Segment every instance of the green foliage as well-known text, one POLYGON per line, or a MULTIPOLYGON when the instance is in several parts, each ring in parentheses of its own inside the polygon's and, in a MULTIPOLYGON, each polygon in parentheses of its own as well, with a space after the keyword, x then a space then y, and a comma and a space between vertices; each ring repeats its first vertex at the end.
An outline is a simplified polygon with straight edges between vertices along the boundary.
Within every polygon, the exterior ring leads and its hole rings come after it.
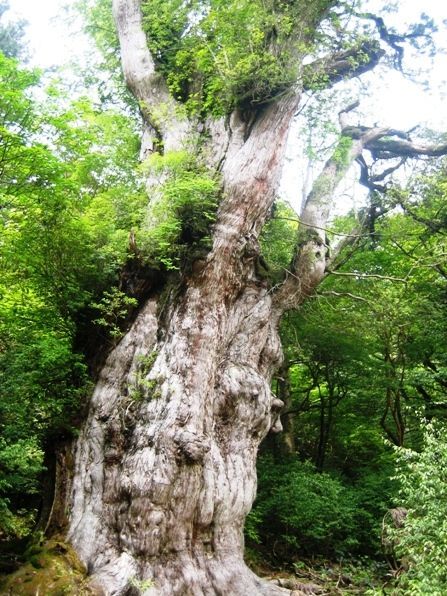
POLYGON ((168 269, 178 269, 182 262, 208 250, 210 243, 210 228, 215 219, 219 192, 219 182, 205 170, 190 153, 184 151, 166 153, 165 155, 154 154, 147 165, 150 173, 159 183, 152 198, 147 217, 147 222, 142 228, 138 239, 145 258, 154 268, 162 266, 168 269))
POLYGON ((151 399, 156 399, 160 396, 160 392, 157 389, 158 381, 155 379, 149 379, 147 378, 159 353, 155 350, 150 353, 140 355, 137 360, 137 368, 131 383, 129 384, 128 391, 129 396, 132 400, 139 401, 145 397, 151 399))
POLYGON ((135 577, 130 580, 130 586, 136 589, 141 594, 153 587, 154 587, 155 584, 154 584, 153 580, 149 579, 144 580, 140 580, 135 577))
POLYGON ((267 222, 262 231, 260 242, 262 253, 268 264, 270 269, 270 274, 274 281, 282 279, 285 269, 289 269, 292 258, 296 242, 298 223, 295 211, 286 203, 282 202, 277 202, 274 206, 272 216, 267 222))
POLYGON ((0 194, 3 210, 0 222, 6 241, 2 248, 2 256, 9 264, 12 276, 32 279, 40 294, 49 296, 51 303, 56 303, 61 312, 71 314, 86 303, 98 282, 107 283, 126 258, 127 238, 130 228, 142 217, 143 197, 138 177, 131 173, 131 163, 135 164, 138 147, 135 133, 126 117, 95 109, 87 99, 76 100, 67 111, 63 106, 63 98, 53 92, 47 105, 38 107, 28 98, 27 89, 38 81, 36 73, 17 69, 14 63, 3 59, 0 86, 4 112, 3 123, 0 133, 8 150, 3 156, 0 194), (44 132, 52 148, 43 143, 44 132))
POLYGON ((22 534, 25 530, 20 520, 28 520, 27 529, 33 526, 26 507, 26 495, 30 504, 29 496, 37 493, 39 475, 42 471, 43 446, 48 440, 70 432, 72 422, 89 389, 86 367, 81 357, 73 353, 71 339, 68 333, 51 329, 51 322, 44 318, 39 318, 40 312, 28 310, 31 320, 22 321, 18 319, 9 326, 4 348, 0 353, 0 426, 2 434, 0 457, 3 479, 0 483, 0 499, 5 506, 0 521, 2 532, 22 534), (25 509, 15 512, 15 503, 25 502, 25 509))
POLYGON ((282 329, 283 339, 289 361, 294 363, 290 368, 290 378, 294 407, 298 409, 297 415, 301 428, 306 429, 300 439, 299 448, 300 456, 304 459, 312 459, 319 469, 339 469, 349 478, 358 468, 360 461, 356 456, 360 449, 369 463, 374 457, 377 449, 382 450, 379 430, 369 432, 372 413, 378 410, 371 392, 371 380, 374 374, 373 365, 370 361, 371 338, 365 323, 365 329, 359 325, 366 313, 348 299, 344 301, 339 298, 336 306, 322 300, 309 302, 299 314, 291 314, 284 322, 282 329), (362 375, 357 374, 362 369, 362 375))
POLYGON ((397 593, 410 595, 423 594, 444 595, 447 587, 447 575, 445 563, 447 552, 447 444, 445 438, 445 427, 427 423, 425 427, 423 449, 419 452, 401 448, 397 451, 398 461, 397 478, 400 484, 400 498, 399 505, 407 508, 408 512, 403 527, 393 531, 396 546, 396 554, 405 563, 407 570, 399 577, 397 593))
POLYGON ((135 167, 138 151, 138 142, 132 122, 125 116, 97 108, 86 98, 71 102, 57 85, 50 85, 42 104, 32 99, 32 92, 39 82, 39 73, 18 67, 16 62, 0 54, 0 139, 3 149, 0 159, 0 416, 2 479, 0 483, 1 527, 3 534, 22 534, 32 526, 33 509, 38 505, 37 491, 44 446, 72 431, 73 423, 90 390, 85 360, 74 348, 80 324, 91 325, 85 314, 106 288, 116 283, 119 269, 126 260, 129 231, 141 221, 146 200, 135 167))
POLYGON ((10 508, 10 497, 14 495, 31 494, 36 493, 38 489, 37 476, 42 471, 43 455, 35 437, 23 438, 11 443, 3 436, 0 441, 0 537, 4 538, 11 535, 21 537, 27 534, 32 526, 34 511, 19 510, 13 513, 10 508))
POLYGON ((75 5, 77 10, 84 18, 86 31, 94 40, 98 48, 102 54, 106 62, 107 69, 111 72, 120 71, 119 50, 119 42, 113 18, 112 4, 112 0, 76 0, 75 5))
POLYGON ((316 553, 331 555, 352 552, 358 545, 355 530, 356 503, 353 491, 344 486, 340 481, 327 474, 318 474, 310 464, 291 460, 275 466, 270 456, 265 456, 260 459, 258 469, 260 480, 260 486, 254 509, 249 518, 249 528, 251 536, 268 543, 275 540, 277 554, 281 549, 283 558, 291 559, 298 555, 312 555, 316 553))
POLYGON ((119 105, 122 109, 123 105, 134 114, 138 115, 138 107, 135 99, 126 87, 121 69, 119 41, 113 17, 112 0, 73 0, 73 22, 77 27, 80 14, 82 18, 84 31, 93 41, 99 52, 100 60, 96 54, 93 64, 89 66, 82 64, 82 76, 86 87, 94 87, 97 91, 102 102, 107 105, 119 105))
POLYGON ((147 375, 150 371, 156 360, 158 356, 157 350, 154 350, 148 354, 143 354, 139 356, 137 360, 138 362, 138 367, 142 374, 147 375))
MULTIPOLYGON (((340 537, 331 538, 341 551, 377 556, 380 551, 381 522, 386 512, 393 504, 405 505, 397 494, 397 484, 393 477, 393 452, 384 439, 420 450, 422 439, 419 411, 429 418, 445 419, 446 395, 445 308, 445 170, 426 177, 404 191, 396 189, 388 198, 402 207, 374 225, 374 232, 354 255, 319 287, 319 294, 296 313, 290 313, 283 321, 281 332, 289 369, 280 373, 282 377, 289 375, 290 400, 285 409, 292 412, 295 428, 296 458, 313 462, 314 467, 329 473, 343 489, 352 515, 345 518, 354 541, 345 545, 340 537)), ((280 463, 280 451, 275 451, 277 459, 269 461, 270 470, 261 462, 259 470, 259 495, 253 517, 249 518, 247 535, 268 558, 273 556, 267 545, 275 543, 276 557, 286 561, 296 554, 303 556, 309 553, 306 539, 313 547, 310 554, 328 554, 312 535, 301 538, 301 528, 306 528, 306 519, 295 518, 294 507, 312 484, 296 475, 296 488, 291 485, 295 464, 280 463), (295 541, 295 551, 288 544, 295 541)), ((348 233, 355 223, 348 216, 330 226, 339 233, 348 233)), ((422 589, 422 584, 411 593, 441 593, 436 586, 422 589)), ((326 504, 320 503, 322 520, 312 521, 312 528, 324 524, 326 504)), ((436 537, 432 540, 440 546, 439 561, 443 552, 442 539, 436 537)), ((429 530, 422 541, 423 528, 418 535, 423 546, 431 534, 429 530)), ((403 579, 405 590, 409 590, 410 579, 403 579)), ((302 506, 310 515, 313 505, 302 506)), ((411 548, 417 549, 417 535, 411 548)), ((410 473, 405 467, 403 478, 410 473)), ((421 484, 420 477, 413 488, 421 484)))
POLYGON ((105 291, 100 302, 91 304, 91 306, 101 314, 101 317, 94 320, 95 323, 105 328, 110 336, 116 341, 123 336, 123 332, 120 326, 128 315, 131 308, 138 306, 138 301, 134 298, 130 297, 114 286, 111 290, 105 291))
POLYGON ((235 106, 245 107, 265 104, 288 89, 297 79, 300 60, 312 40, 317 25, 331 3, 326 0, 310 3, 298 1, 287 2, 282 0, 254 1, 190 0, 186 2, 178 0, 153 0, 143 2, 144 25, 147 33, 149 47, 174 96, 185 103, 189 111, 195 113, 219 115, 230 112, 235 106))
POLYGON ((346 166, 350 164, 350 153, 352 148, 353 142, 352 138, 347 136, 342 136, 339 140, 336 148, 333 154, 332 158, 335 163, 340 166, 346 166))

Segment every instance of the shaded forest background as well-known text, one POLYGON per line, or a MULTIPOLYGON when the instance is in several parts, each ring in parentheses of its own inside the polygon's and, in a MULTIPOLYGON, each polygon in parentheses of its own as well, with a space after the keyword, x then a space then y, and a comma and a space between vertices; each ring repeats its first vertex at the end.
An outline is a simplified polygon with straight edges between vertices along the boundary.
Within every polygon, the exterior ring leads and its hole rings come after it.
MULTIPOLYGON (((274 382, 274 391, 286 404, 282 416, 284 433, 266 440, 260 452, 258 497, 246 524, 247 556, 251 564, 269 572, 284 568, 306 576, 318 567, 329 574, 341 560, 355 561, 343 577, 349 592, 349 572, 364 592, 386 581, 392 593, 441 594, 447 585, 444 561, 447 553, 446 494, 447 446, 444 427, 447 409, 446 294, 447 169, 444 160, 419 162, 412 177, 371 191, 370 204, 362 215, 369 225, 345 248, 345 256, 300 311, 289 314, 281 327, 286 359, 274 382), (395 528, 388 509, 401 507, 409 510, 403 527, 395 528)), ((150 287, 162 277, 177 283, 194 258, 207 250, 207 232, 215 214, 217 182, 183 152, 141 162, 137 110, 126 92, 119 73, 108 3, 100 1, 92 12, 84 6, 88 25, 105 57, 102 74, 86 76, 85 85, 100 88, 98 99, 78 94, 74 101, 69 87, 21 64, 24 25, 3 23, 7 2, 0 3, 0 429, 0 562, 5 575, 33 554, 46 528, 41 522, 56 448, 76 435, 98 367, 108 350, 119 341, 150 287), (172 178, 163 188, 161 207, 169 213, 162 226, 149 230, 145 220, 146 192, 144 181, 148 167, 161 177, 168 170, 172 178)), ((290 262, 299 221, 291 206, 278 202, 262 238, 264 283, 274 286, 290 262)), ((335 218, 327 232, 328 246, 352 234, 358 212, 335 218)), ((227 92, 222 88, 219 109, 226 110, 227 92)), ((338 568, 333 583, 343 588, 338 568)))

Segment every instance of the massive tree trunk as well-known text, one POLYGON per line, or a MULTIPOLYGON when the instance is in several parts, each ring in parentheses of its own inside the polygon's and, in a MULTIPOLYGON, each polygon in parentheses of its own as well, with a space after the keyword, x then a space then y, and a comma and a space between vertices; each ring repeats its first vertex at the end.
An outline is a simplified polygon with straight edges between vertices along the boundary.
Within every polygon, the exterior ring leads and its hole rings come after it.
MULTIPOLYGON (((94 585, 106 595, 124 595, 138 588, 146 594, 173 596, 277 594, 285 591, 258 579, 243 563, 243 525, 256 493, 255 461, 259 444, 270 430, 279 430, 278 414, 283 403, 271 393, 271 376, 283 360, 277 326, 284 311, 300 304, 324 276, 327 263, 324 232, 333 190, 351 162, 359 156, 367 140, 380 138, 375 129, 354 140, 345 160, 329 160, 303 211, 304 230, 298 239, 295 257, 284 283, 273 292, 257 275, 258 237, 272 207, 280 175, 289 129, 300 99, 299 85, 272 103, 247 115, 236 110, 227 118, 200 124, 177 118, 175 102, 155 69, 142 29, 139 0, 114 0, 114 12, 120 39, 123 68, 127 83, 140 104, 145 127, 143 154, 154 150, 152 138, 162 139, 165 150, 179 149, 200 133, 209 165, 221 173, 222 198, 213 232, 213 246, 206 259, 197 262, 168 297, 155 294, 147 300, 129 331, 109 356, 102 371, 78 443, 70 507, 69 539, 88 568, 94 585), (161 124, 152 117, 152 106, 168 105, 172 116, 161 124)), ((333 61, 330 72, 335 81, 341 72, 333 61)), ((377 61, 377 55, 371 55, 371 66, 377 61)))
MULTIPOLYGON (((229 120, 209 123, 210 153, 220 165, 223 184, 223 197, 213 235, 213 248, 200 267, 195 267, 159 317, 157 295, 148 300, 126 336, 109 356, 93 396, 88 417, 79 437, 72 497, 69 539, 87 564, 94 584, 108 594, 125 594, 137 581, 152 580, 154 587, 145 592, 172 595, 229 594, 274 594, 283 590, 260 581, 243 563, 243 526, 256 492, 255 462, 259 442, 276 423, 281 403, 270 391, 271 375, 281 361, 281 348, 277 330, 280 313, 264 283, 256 278, 257 237, 274 200, 290 123, 298 102, 298 94, 292 93, 261 113, 250 129, 237 112, 229 120), (132 388, 144 376, 142 400, 132 398, 132 388)), ((115 2, 125 71, 130 86, 141 101, 151 84, 147 50, 133 47, 139 40, 132 28, 138 27, 137 3, 115 2)), ((165 147, 178 148, 189 132, 184 123, 165 134, 165 147)), ((163 87, 156 93, 166 95, 163 87)))
POLYGON ((276 423, 281 403, 270 391, 271 376, 282 359, 277 327, 281 313, 264 283, 255 276, 258 231, 273 201, 289 125, 298 99, 291 97, 262 114, 246 141, 233 132, 222 168, 225 194, 214 231, 214 245, 204 264, 184 280, 180 294, 171 300, 162 321, 157 314, 157 295, 147 302, 129 332, 109 356, 90 405, 90 413, 79 438, 69 539, 92 572, 96 584, 107 594, 125 594, 133 579, 153 579, 157 594, 273 594, 281 589, 263 584, 243 563, 243 526, 256 492, 255 462, 259 443, 276 423), (135 400, 130 393, 139 376, 145 376, 144 399, 135 400), (151 360, 150 371, 143 365, 151 360))

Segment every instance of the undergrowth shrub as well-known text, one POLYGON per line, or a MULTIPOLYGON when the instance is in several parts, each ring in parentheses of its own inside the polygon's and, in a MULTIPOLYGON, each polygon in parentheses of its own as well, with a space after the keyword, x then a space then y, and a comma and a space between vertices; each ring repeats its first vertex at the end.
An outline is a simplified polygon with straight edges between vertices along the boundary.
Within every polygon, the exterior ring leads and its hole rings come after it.
POLYGON ((262 545, 276 544, 274 555, 283 560, 293 560, 294 556, 300 555, 311 556, 315 554, 329 556, 339 555, 350 552, 358 546, 356 534, 356 500, 354 492, 339 480, 325 473, 317 473, 311 464, 298 461, 291 461, 278 465, 269 454, 261 457, 258 465, 259 483, 258 495, 253 510, 248 516, 247 533, 248 537, 262 545))
POLYGON ((423 449, 419 452, 402 448, 398 449, 397 479, 400 484, 400 506, 407 508, 408 514, 402 527, 393 531, 396 553, 407 570, 400 576, 395 593, 410 595, 429 594, 433 596, 443 596, 447 591, 447 444, 444 426, 428 424, 425 431, 423 449))

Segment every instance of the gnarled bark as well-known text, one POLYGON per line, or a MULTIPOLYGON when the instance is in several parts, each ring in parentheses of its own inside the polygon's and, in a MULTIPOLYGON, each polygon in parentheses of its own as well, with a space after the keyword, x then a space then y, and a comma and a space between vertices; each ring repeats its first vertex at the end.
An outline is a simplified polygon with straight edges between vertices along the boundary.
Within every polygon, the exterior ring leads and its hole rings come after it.
MULTIPOLYGON (((155 586, 146 592, 170 595, 229 594, 276 594, 284 591, 259 580, 243 563, 243 526, 256 492, 255 464, 258 444, 270 429, 278 425, 278 413, 283 403, 270 392, 271 377, 282 358, 272 297, 255 273, 255 260, 259 250, 257 237, 275 198, 289 127, 300 96, 293 92, 259 114, 250 129, 237 111, 228 121, 209 124, 209 151, 223 179, 223 197, 213 235, 213 247, 204 264, 184 281, 182 293, 170 302, 162 323, 157 316, 157 296, 147 302, 129 332, 109 356, 92 399, 89 414, 78 441, 69 539, 92 574, 92 583, 108 594, 125 594, 134 582, 152 580, 155 586)), ((116 14, 127 14, 115 7, 116 14)))
POLYGON ((259 229, 273 201, 290 121, 296 106, 296 96, 263 113, 246 142, 233 133, 227 149, 223 170, 224 196, 214 234, 214 245, 203 267, 186 281, 183 293, 169 308, 163 328, 156 314, 157 298, 148 302, 127 335, 109 357, 93 397, 88 418, 79 438, 69 539, 91 571, 94 582, 108 594, 124 594, 134 580, 153 580, 157 594, 279 594, 276 586, 265 586, 243 563, 243 524, 256 492, 255 460, 259 442, 276 423, 281 403, 271 392, 270 379, 282 356, 272 298, 267 288, 255 278, 254 263, 259 229), (137 375, 142 376, 141 396, 132 397, 137 375), (143 368, 148 355, 154 361, 149 370, 143 368))

